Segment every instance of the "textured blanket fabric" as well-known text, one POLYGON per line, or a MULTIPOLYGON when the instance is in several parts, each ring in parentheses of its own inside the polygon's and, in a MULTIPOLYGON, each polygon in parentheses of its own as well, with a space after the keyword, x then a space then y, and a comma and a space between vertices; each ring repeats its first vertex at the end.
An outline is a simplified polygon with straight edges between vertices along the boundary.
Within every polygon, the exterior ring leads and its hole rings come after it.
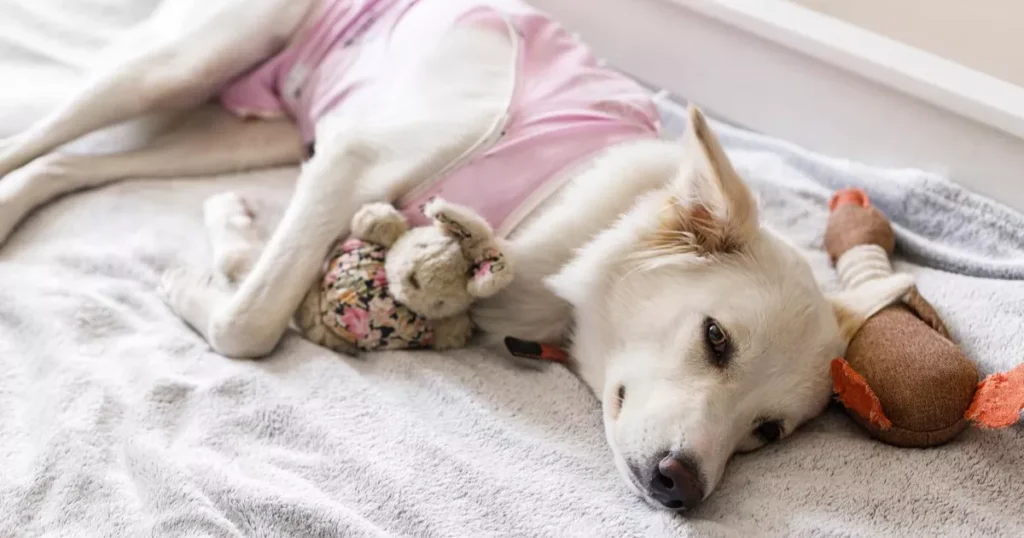
MULTIPOLYGON (((650 509, 629 492, 611 463, 596 401, 574 377, 557 366, 540 372, 519 370, 479 351, 398 353, 348 359, 289 336, 272 357, 261 361, 234 361, 215 355, 160 302, 154 291, 160 271, 172 263, 207 261, 200 211, 203 197, 231 188, 278 213, 296 170, 286 169, 230 177, 172 181, 131 181, 64 199, 36 213, 0 252, 0 537, 67 536, 582 536, 1024 536, 1024 429, 967 433, 950 445, 930 450, 894 449, 871 440, 834 409, 778 445, 733 459, 720 490, 688 519, 650 509)), ((863 186, 898 226, 901 269, 913 272, 983 373, 1010 368, 1024 359, 1024 216, 966 193, 939 178, 912 171, 889 171, 819 157, 761 136, 723 127, 721 133, 739 169, 757 188, 767 219, 807 249, 822 282, 835 284, 821 245, 828 193, 839 186, 863 186)), ((0 0, 0 136, 16 131, 62 93, 99 43, 147 12, 154 0, 0 0)))

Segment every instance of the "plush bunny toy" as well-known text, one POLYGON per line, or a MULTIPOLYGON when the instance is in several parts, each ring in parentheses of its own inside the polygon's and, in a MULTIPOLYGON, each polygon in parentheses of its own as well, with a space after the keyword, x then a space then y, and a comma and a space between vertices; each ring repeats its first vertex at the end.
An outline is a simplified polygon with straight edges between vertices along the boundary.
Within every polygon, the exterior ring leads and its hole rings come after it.
POLYGON ((513 273, 497 238, 486 221, 469 209, 435 198, 422 209, 432 225, 410 228, 404 216, 391 205, 380 203, 366 205, 353 217, 351 238, 338 244, 328 259, 323 276, 309 291, 295 316, 296 324, 305 337, 318 344, 348 354, 364 351, 426 348, 448 349, 465 345, 474 331, 467 311, 475 299, 492 296, 512 281, 513 273))

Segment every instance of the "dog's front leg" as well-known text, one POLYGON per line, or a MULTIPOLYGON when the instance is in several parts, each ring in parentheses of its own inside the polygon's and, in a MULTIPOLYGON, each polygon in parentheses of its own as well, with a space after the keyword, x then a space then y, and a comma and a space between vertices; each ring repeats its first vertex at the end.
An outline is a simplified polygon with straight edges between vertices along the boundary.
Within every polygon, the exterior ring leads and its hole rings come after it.
POLYGON ((215 284, 207 271, 176 269, 165 274, 162 288, 166 301, 186 322, 203 335, 217 352, 231 357, 258 357, 270 352, 286 329, 292 316, 319 270, 332 244, 349 226, 351 218, 362 203, 369 201, 359 186, 376 157, 368 150, 356 144, 346 144, 333 153, 319 153, 305 165, 298 180, 296 190, 281 221, 256 263, 234 293, 215 284))
MULTIPOLYGON (((428 140, 438 130, 433 120, 406 126, 345 134, 318 146, 316 154, 304 167, 297 182, 296 190, 277 229, 273 233, 256 263, 235 292, 219 287, 208 270, 176 269, 167 273, 162 284, 163 297, 185 321, 204 336, 214 350, 228 357, 255 358, 270 353, 287 328, 291 318, 317 275, 330 248, 337 238, 348 234, 353 216, 366 203, 392 200, 395 194, 441 170, 457 156, 473 138, 464 136, 443 137, 434 144, 408 144, 404 142, 428 140)), ((454 125, 477 126, 487 122, 473 121, 454 125)))
POLYGON ((290 320, 317 274, 333 241, 348 233, 353 215, 364 203, 393 200, 397 195, 439 173, 489 136, 506 110, 514 87, 515 48, 506 33, 461 26, 449 32, 417 68, 382 95, 380 104, 372 114, 323 124, 313 159, 304 167, 283 219, 253 267, 234 294, 216 287, 206 271, 176 271, 169 274, 164 286, 165 297, 173 308, 206 339, 217 352, 234 357, 259 357, 271 352, 287 328, 290 320))

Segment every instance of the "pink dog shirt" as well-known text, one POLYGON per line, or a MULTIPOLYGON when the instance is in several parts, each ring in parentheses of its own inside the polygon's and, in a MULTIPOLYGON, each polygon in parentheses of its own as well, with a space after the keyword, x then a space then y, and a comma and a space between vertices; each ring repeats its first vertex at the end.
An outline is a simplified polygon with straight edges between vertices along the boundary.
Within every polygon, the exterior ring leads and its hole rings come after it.
POLYGON ((222 89, 220 97, 225 108, 239 115, 265 117, 288 115, 295 119, 307 143, 314 142, 318 121, 326 116, 372 110, 372 98, 384 92, 395 76, 412 67, 451 27, 467 25, 500 33, 515 43, 515 88, 504 115, 495 119, 494 129, 444 171, 402 196, 397 203, 413 225, 427 224, 419 208, 434 195, 473 208, 504 236, 569 178, 572 166, 615 144, 659 136, 658 114, 649 93, 628 77, 600 65, 584 45, 549 18, 518 0, 324 0, 319 11, 286 49, 222 89))

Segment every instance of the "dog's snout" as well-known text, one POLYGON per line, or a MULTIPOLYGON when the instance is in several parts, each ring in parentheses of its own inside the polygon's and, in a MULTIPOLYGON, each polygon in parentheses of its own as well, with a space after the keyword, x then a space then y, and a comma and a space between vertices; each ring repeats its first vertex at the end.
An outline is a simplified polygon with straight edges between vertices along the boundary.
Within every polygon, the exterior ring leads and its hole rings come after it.
POLYGON ((652 497, 666 507, 672 509, 693 509, 700 503, 704 496, 704 488, 701 481, 699 469, 692 459, 670 454, 660 461, 653 475, 650 487, 652 497))

